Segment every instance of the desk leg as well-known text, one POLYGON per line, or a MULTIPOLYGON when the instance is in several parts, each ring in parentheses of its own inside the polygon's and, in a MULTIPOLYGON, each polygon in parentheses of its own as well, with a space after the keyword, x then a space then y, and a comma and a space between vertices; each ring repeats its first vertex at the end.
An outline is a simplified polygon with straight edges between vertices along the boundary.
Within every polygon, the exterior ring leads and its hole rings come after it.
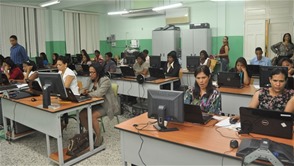
POLYGON ((47 150, 48 158, 50 158, 51 151, 50 146, 50 138, 48 134, 46 134, 46 138, 47 150))
POLYGON ((87 108, 88 123, 88 130, 90 145, 89 143, 90 149, 90 151, 93 151, 94 147, 93 149, 93 134, 92 115, 91 105, 90 104, 87 108))
POLYGON ((171 84, 170 88, 171 86, 171 91, 175 90, 174 89, 173 84, 174 86, 173 82, 169 83, 171 84))
POLYGON ((58 149, 59 165, 63 165, 64 164, 63 151, 62 136, 61 126, 60 128, 61 124, 61 118, 60 116, 62 115, 58 115, 57 121, 59 122, 57 122, 58 130, 57 128, 58 132, 57 143, 58 149))
POLYGON ((10 130, 11 128, 10 133, 11 131, 10 135, 10 139, 13 139, 11 140, 15 139, 15 135, 14 126, 14 121, 10 119, 10 130))
POLYGON ((7 139, 7 134, 8 130, 7 119, 6 117, 3 117, 3 121, 4 129, 5 138, 7 139))

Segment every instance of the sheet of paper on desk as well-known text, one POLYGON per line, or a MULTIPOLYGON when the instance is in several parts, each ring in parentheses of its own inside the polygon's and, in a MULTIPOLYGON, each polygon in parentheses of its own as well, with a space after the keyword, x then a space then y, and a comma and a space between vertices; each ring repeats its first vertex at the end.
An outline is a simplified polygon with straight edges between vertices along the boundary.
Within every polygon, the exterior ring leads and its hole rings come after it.
POLYGON ((21 89, 28 87, 28 84, 24 83, 26 84, 17 84, 17 86, 20 90, 21 89))
POLYGON ((240 122, 238 122, 235 124, 231 124, 230 121, 230 117, 229 117, 225 118, 225 119, 221 121, 214 125, 218 127, 223 127, 231 129, 236 130, 236 128, 240 128, 241 127, 240 122))
POLYGON ((260 86, 258 85, 253 85, 255 89, 260 89, 260 86))

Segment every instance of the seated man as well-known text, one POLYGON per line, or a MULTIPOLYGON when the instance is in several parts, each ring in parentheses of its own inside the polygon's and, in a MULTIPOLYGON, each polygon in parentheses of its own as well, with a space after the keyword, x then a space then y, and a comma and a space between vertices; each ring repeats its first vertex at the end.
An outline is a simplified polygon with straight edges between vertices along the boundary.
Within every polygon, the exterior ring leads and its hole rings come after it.
POLYGON ((255 50, 256 57, 254 57, 254 58, 250 60, 250 64, 253 65, 269 66, 271 66, 271 60, 269 58, 262 56, 263 52, 261 48, 259 47, 258 46, 255 50))
POLYGON ((105 55, 105 59, 104 72, 116 72, 116 64, 112 59, 112 54, 111 52, 107 52, 105 55))

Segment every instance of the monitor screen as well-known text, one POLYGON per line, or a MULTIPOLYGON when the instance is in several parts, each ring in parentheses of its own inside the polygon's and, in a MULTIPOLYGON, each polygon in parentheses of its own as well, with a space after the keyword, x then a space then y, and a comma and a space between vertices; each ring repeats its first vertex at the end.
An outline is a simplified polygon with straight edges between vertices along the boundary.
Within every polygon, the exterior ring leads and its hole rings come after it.
POLYGON ((157 125, 154 127, 160 131, 173 131, 178 129, 172 128, 166 128, 164 125, 164 121, 183 122, 184 122, 184 93, 180 91, 159 90, 148 90, 148 118, 156 118, 157 120, 157 125))
POLYGON ((260 75, 259 72, 260 68, 259 70, 259 65, 247 65, 247 70, 249 75, 254 76, 259 76, 260 75))
POLYGON ((157 68, 161 68, 161 57, 159 56, 153 55, 151 56, 150 57, 150 67, 157 68))
POLYGON ((71 54, 66 53, 65 56, 66 59, 68 64, 71 64, 72 62, 71 54))
POLYGON ((51 106, 50 93, 52 93, 56 94, 62 98, 67 98, 67 94, 64 85, 63 80, 60 73, 52 73, 42 72, 38 72, 38 75, 42 86, 43 94, 43 107, 47 109, 50 104, 51 106))
POLYGON ((200 57, 198 56, 187 56, 186 59, 187 65, 187 69, 196 69, 200 64, 200 57))
POLYGON ((82 60, 82 54, 76 54, 76 56, 79 64, 82 60))
POLYGON ((278 68, 288 71, 287 67, 275 66, 261 66, 259 67, 260 69, 260 73, 259 71, 260 75, 259 77, 260 79, 260 87, 268 87, 272 86, 270 84, 269 78, 271 71, 275 69, 276 68, 278 68))
POLYGON ((130 55, 126 56, 126 64, 129 65, 133 65, 135 63, 136 57, 133 55, 130 55))

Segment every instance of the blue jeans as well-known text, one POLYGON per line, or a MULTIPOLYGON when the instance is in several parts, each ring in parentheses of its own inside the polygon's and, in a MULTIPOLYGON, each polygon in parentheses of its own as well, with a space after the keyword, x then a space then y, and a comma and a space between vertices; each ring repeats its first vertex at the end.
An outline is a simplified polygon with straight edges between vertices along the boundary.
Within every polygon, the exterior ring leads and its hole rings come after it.
POLYGON ((220 61, 222 65, 222 71, 228 71, 228 65, 229 63, 227 59, 221 58, 220 61))

